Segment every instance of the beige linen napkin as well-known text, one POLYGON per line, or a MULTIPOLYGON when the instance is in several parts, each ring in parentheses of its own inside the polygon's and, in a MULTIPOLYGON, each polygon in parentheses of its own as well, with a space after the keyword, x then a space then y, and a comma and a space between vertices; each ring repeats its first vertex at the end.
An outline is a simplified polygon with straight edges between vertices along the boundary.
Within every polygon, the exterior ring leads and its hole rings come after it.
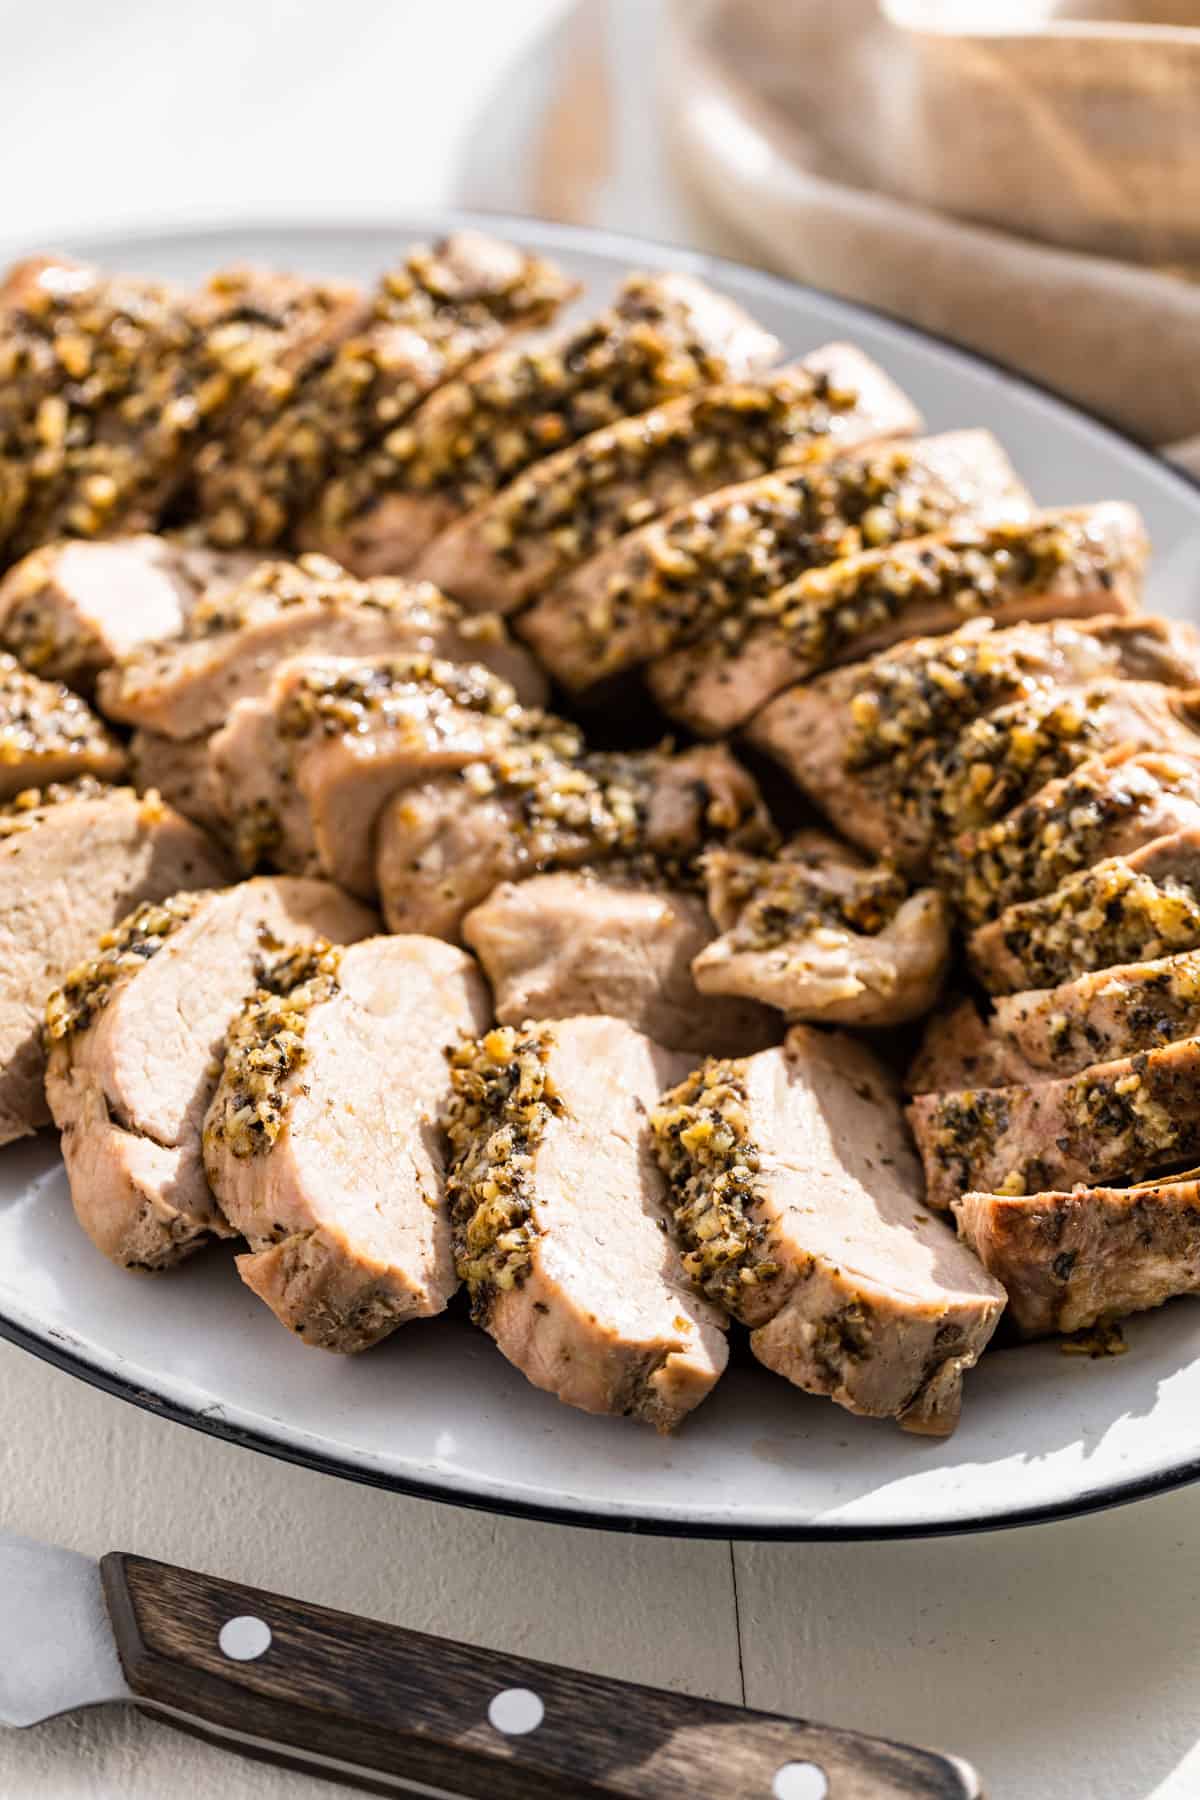
POLYGON ((670 117, 681 166, 703 195, 775 267, 945 334, 1048 384, 1200 472, 1200 278, 1200 177, 1200 0, 1069 4, 1048 0, 671 0, 667 74, 670 117))

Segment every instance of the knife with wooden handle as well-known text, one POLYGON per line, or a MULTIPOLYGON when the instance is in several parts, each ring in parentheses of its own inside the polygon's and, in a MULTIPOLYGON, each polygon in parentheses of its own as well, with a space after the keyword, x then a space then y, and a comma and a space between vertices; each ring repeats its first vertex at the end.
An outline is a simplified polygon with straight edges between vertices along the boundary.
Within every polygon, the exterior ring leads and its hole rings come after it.
POLYGON ((100 1560, 0 1534, 0 1722, 21 1727, 85 1705, 124 1700, 225 1747, 386 1794, 411 1793, 456 1800, 980 1800, 979 1781, 960 1759, 871 1737, 572 1671, 367 1620, 134 1556, 113 1553, 100 1560))

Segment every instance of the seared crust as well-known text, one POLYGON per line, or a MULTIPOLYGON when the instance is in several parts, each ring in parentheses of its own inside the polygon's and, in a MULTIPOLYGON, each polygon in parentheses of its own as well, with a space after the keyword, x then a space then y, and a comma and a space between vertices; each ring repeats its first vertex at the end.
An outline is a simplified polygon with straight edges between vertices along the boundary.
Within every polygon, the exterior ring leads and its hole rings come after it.
POLYGON ((1088 1187, 1015 1196, 976 1192, 966 1194, 953 1206, 959 1233, 1008 1292, 1010 1317, 1026 1337, 1075 1332, 1157 1306, 1174 1296, 1200 1292, 1200 1182, 1184 1177, 1132 1188, 1088 1187))
POLYGON ((909 1109, 909 1119, 925 1165, 929 1204, 944 1210, 967 1191, 1019 1194, 1075 1184, 1141 1179, 1200 1155, 1200 1114, 1195 1105, 1196 1082, 1200 1074, 1200 1040, 1193 1038, 1106 1064, 1089 1067, 1073 1077, 1030 1086, 1014 1086, 918 1096, 909 1109))

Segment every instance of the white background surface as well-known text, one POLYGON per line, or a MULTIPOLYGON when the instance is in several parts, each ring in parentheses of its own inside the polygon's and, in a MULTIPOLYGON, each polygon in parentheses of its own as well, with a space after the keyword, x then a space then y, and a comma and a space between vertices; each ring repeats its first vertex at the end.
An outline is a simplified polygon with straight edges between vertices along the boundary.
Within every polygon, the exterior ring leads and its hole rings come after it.
MULTIPOLYGON (((372 1492, 277 1464, 149 1417, 0 1346, 0 1525, 95 1552, 122 1547, 429 1630, 639 1679, 949 1747, 976 1760, 994 1800, 1193 1800, 1200 1792, 1200 1499, 1186 1492, 1092 1519, 1017 1533, 915 1544, 765 1547, 644 1540, 499 1520, 372 1492)), ((666 167, 652 124, 654 5, 647 0, 574 8, 557 0, 339 0, 339 4, 224 0, 202 7, 134 0, 113 7, 0 3, 0 238, 32 247, 111 226, 240 217, 384 217, 393 208, 454 202, 540 211, 727 249, 684 198, 666 167)), ((129 1714, 108 1711, 0 1738, 0 1800, 210 1800, 243 1794, 290 1800, 341 1790, 239 1762, 129 1714)))

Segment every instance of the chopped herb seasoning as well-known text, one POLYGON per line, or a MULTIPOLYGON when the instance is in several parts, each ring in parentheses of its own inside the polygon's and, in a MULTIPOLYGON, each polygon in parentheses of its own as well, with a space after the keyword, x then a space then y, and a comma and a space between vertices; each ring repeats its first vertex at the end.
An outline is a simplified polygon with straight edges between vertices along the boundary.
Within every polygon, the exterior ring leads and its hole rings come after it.
POLYGON ((649 1119, 656 1157, 671 1187, 674 1218, 686 1273, 699 1291, 738 1317, 748 1290, 780 1273, 767 1251, 768 1227, 754 1217, 759 1198, 760 1154, 749 1133, 745 1062, 711 1058, 667 1094, 649 1119))
POLYGON ((1066 876, 1095 864, 1115 835, 1123 836, 1141 814, 1154 818, 1172 796, 1194 800, 1200 817, 1200 790, 1193 767, 1176 759, 1156 756, 1152 767, 1134 758, 1115 763, 1099 758, 1088 761, 1064 778, 1048 783, 1020 808, 988 828, 963 837, 938 860, 938 869, 966 920, 974 926, 996 917, 1011 905, 1050 893, 1066 876))
POLYGON ((44 680, 26 671, 11 655, 0 653, 0 767, 17 765, 31 758, 79 758, 81 765, 95 758, 116 768, 123 759, 118 742, 85 701, 62 684, 44 680))
POLYGON ((203 1131, 206 1147, 219 1142, 239 1160, 267 1152, 276 1141, 286 1120, 291 1096, 288 1082, 306 1060, 305 1033, 311 1008, 336 994, 342 950, 320 939, 264 961, 258 985, 229 1029, 221 1083, 203 1131))
POLYGON ((776 595, 802 575, 874 547, 944 528, 965 509, 962 491, 924 463, 918 448, 897 446, 766 476, 745 493, 696 501, 680 514, 641 532, 600 596, 585 587, 569 621, 580 655, 587 655, 591 681, 619 671, 633 657, 656 655, 709 634, 731 650, 740 645, 751 626, 774 609, 776 595))
POLYGON ((522 1285, 538 1233, 531 1182, 535 1151, 550 1120, 564 1110, 547 1063, 554 1040, 550 1032, 499 1026, 480 1038, 467 1037, 449 1056, 452 1091, 441 1120, 450 1151, 446 1183, 457 1272, 469 1289, 473 1318, 484 1324, 495 1294, 522 1285))
POLYGON ((270 405, 242 423, 231 453, 201 461, 208 535, 221 544, 275 545, 320 499, 331 520, 345 517, 357 492, 355 473, 367 455, 388 466, 381 442, 427 393, 499 343, 514 329, 546 323, 570 295, 573 286, 554 265, 506 246, 462 234, 433 246, 416 245, 341 324, 340 330, 270 405))
MULTIPOLYGON (((764 620, 786 640, 795 656, 814 669, 828 664, 855 642, 910 611, 927 606, 948 606, 964 617, 989 613, 1022 594, 1094 588, 1097 562, 1106 554, 1083 521, 1061 516, 1050 521, 1002 523, 995 526, 953 529, 936 543, 900 544, 858 557, 843 566, 816 572, 764 599, 730 629, 742 632, 764 620)), ((913 535, 894 531, 892 537, 913 535)))
POLYGON ((1059 1066, 1068 1071, 1140 1051, 1156 1049, 1175 1040, 1200 1034, 1200 954, 1183 952, 1158 962, 1126 967, 1105 978, 1082 977, 1075 995, 1070 987, 1055 991, 1056 1010, 1048 1013, 1040 1006, 1008 1030, 1014 1042, 1040 1066, 1059 1066))
MULTIPOLYGON (((317 733, 334 736, 362 734, 374 728, 394 726, 417 699, 420 701, 420 735, 435 734, 454 712, 470 711, 535 737, 544 727, 548 736, 560 737, 558 722, 539 712, 519 707, 512 686, 479 665, 458 664, 418 654, 376 658, 346 666, 304 668, 276 717, 279 734, 286 739, 301 739, 317 733)), ((570 728, 563 728, 572 747, 578 739, 570 728)))
POLYGON ((48 1046, 89 1028, 110 999, 114 988, 125 975, 136 971, 160 951, 169 938, 193 915, 205 895, 198 893, 184 893, 160 902, 146 901, 119 924, 99 937, 96 954, 75 967, 46 1000, 45 1035, 48 1046))
POLYGON ((847 420, 856 417, 859 395, 824 371, 810 372, 800 367, 767 379, 707 388, 590 434, 569 452, 538 463, 503 489, 489 506, 481 528, 485 544, 500 564, 517 570, 532 557, 543 581, 587 559, 625 534, 706 489, 710 491, 756 477, 775 467, 816 459, 832 452, 847 420))
POLYGON ((643 412, 663 400, 726 379, 731 372, 727 357, 698 337, 693 311, 660 277, 633 275, 626 280, 614 306, 552 346, 503 352, 443 387, 410 423, 401 422, 325 492, 321 509, 321 522, 337 527, 389 492, 444 494, 466 510, 512 480, 533 461, 617 420, 643 412))
MULTIPOLYGON (((948 1172, 960 1193, 979 1187, 975 1172, 992 1154, 1008 1128, 1010 1120, 1010 1096, 1004 1088, 961 1091, 940 1095, 928 1122, 925 1155, 932 1154, 938 1164, 948 1172)), ((1028 1190, 1019 1180, 1011 1191, 1018 1193, 1028 1190)))
POLYGON ((777 857, 764 858, 724 849, 707 851, 702 862, 709 886, 710 905, 719 921, 730 920, 729 942, 736 951, 767 951, 825 930, 875 937, 889 925, 909 893, 909 884, 887 860, 865 869, 839 859, 832 844, 819 851, 801 842, 785 846, 777 857))
POLYGON ((1153 959, 1173 951, 1200 947, 1200 899, 1191 887, 1169 875, 1159 883, 1117 857, 1067 876, 1052 893, 1010 908, 999 921, 984 927, 970 949, 980 978, 996 992, 1052 987, 1090 970, 1153 959), (990 954, 998 934, 1006 956, 1001 973, 994 971, 990 954))
POLYGON ((84 775, 75 780, 24 789, 8 801, 0 804, 0 837, 6 837, 30 829, 49 809, 61 804, 122 794, 133 796, 133 788, 117 788, 90 775, 84 775))
POLYGON ((355 579, 328 557, 311 553, 299 556, 295 561, 269 561, 258 564, 241 582, 214 590, 203 596, 187 617, 183 637, 187 642, 240 631, 262 624, 298 608, 319 608, 333 612, 361 608, 423 622, 423 614, 431 629, 457 622, 461 609, 430 583, 415 583, 397 578, 379 577, 367 581, 355 579))

